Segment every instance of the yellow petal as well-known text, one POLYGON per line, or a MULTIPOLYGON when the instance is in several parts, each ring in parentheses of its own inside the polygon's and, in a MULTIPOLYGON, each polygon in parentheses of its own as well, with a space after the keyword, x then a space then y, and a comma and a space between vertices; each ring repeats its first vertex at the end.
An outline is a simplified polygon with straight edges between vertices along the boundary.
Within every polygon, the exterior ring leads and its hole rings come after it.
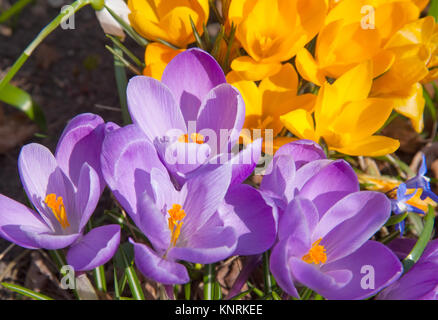
POLYGON ((243 56, 237 58, 232 61, 231 66, 232 70, 238 72, 243 79, 255 81, 260 80, 275 74, 279 72, 281 68, 281 63, 268 63, 258 62, 248 56, 243 56))
POLYGON ((399 141, 394 139, 382 136, 372 136, 365 139, 360 140, 349 143, 349 145, 338 148, 332 148, 335 150, 342 153, 355 156, 369 156, 374 157, 386 155, 394 152, 398 149, 400 145, 399 141))
POLYGON ((380 52, 373 57, 373 78, 375 78, 381 75, 389 70, 389 69, 393 64, 395 60, 395 54, 388 50, 381 50, 380 52))
POLYGON ((161 80, 162 73, 169 62, 179 53, 184 51, 183 49, 179 50, 176 50, 169 47, 160 43, 151 43, 146 47, 145 54, 145 62, 146 66, 143 72, 144 75, 152 77, 158 80, 161 80))
POLYGON ((308 139, 316 141, 315 131, 314 127, 314 123, 312 117, 310 113, 303 109, 297 109, 286 114, 280 117, 281 121, 288 130, 298 137, 302 139, 308 139))
POLYGON ((415 130, 419 133, 423 130, 424 125, 423 118, 423 114, 425 103, 423 95, 423 89, 420 83, 415 83, 415 84, 403 90, 380 96, 393 101, 394 107, 396 111, 409 118, 415 130))
POLYGON ((325 76, 323 72, 319 68, 316 61, 307 49, 303 48, 297 53, 296 59, 296 63, 297 69, 301 76, 305 79, 321 87, 325 80, 325 76))
POLYGON ((369 137, 382 127, 390 115, 393 109, 393 102, 389 99, 370 98, 362 100, 348 103, 343 109, 343 110, 333 124, 332 128, 334 132, 341 134, 349 134, 349 138, 352 140, 360 140, 369 137))

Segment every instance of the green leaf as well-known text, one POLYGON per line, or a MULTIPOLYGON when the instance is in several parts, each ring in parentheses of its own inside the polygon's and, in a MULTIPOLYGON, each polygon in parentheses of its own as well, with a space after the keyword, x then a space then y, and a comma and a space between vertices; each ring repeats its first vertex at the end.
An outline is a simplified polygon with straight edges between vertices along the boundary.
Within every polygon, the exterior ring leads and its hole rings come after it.
POLYGON ((24 296, 37 300, 53 300, 53 299, 47 296, 42 294, 18 285, 3 282, 0 284, 8 289, 13 291, 24 296))
POLYGON ((145 64, 144 63, 140 61, 140 59, 136 57, 134 53, 131 51, 125 46, 124 46, 118 38, 108 34, 105 35, 113 42, 114 46, 120 49, 139 67, 143 69, 145 66, 145 64))
POLYGON ((143 291, 140 282, 136 273, 132 265, 133 263, 133 246, 129 243, 125 243, 120 246, 116 254, 116 264, 121 264, 122 268, 125 272, 127 279, 128 284, 130 288, 133 298, 137 300, 143 300, 145 299, 143 291))
POLYGON ((194 23, 191 16, 189 16, 190 21, 192 29, 192 31, 194 35, 196 42, 199 48, 206 50, 206 47, 201 37, 198 32, 194 23))
POLYGON ((186 300, 190 300, 191 296, 191 282, 187 282, 189 283, 184 284, 184 290, 185 298, 186 300))
POLYGON ((116 300, 120 300, 120 294, 118 280, 116 267, 114 267, 113 271, 114 287, 114 292, 116 300))
POLYGON ((263 264, 264 278, 264 282, 265 294, 267 295, 271 293, 272 291, 272 284, 270 271, 269 264, 269 252, 267 251, 263 253, 263 264))
POLYGON ((429 15, 434 17, 437 22, 438 22, 438 0, 431 0, 430 3, 429 11, 428 13, 429 15))
POLYGON ((39 106, 34 102, 29 94, 23 90, 8 83, 0 90, 0 100, 22 111, 33 121, 39 126, 41 130, 46 131, 47 129, 46 121, 43 113, 39 106))
MULTIPOLYGON (((125 68, 125 66, 119 56, 114 55, 114 62, 115 74, 117 89, 118 94, 121 107, 123 121, 125 125, 132 123, 128 109, 127 102, 126 87, 127 89, 127 78, 125 68)), ((122 51, 118 48, 114 48, 114 52, 118 52, 119 55, 123 55, 122 51)))
POLYGON ((423 230, 418 239, 417 242, 412 250, 408 255, 403 261, 404 272, 406 273, 420 258, 431 237, 433 230, 435 215, 434 208, 429 204, 428 212, 424 220, 424 226, 423 230))
POLYGON ((399 214, 391 216, 387 221, 384 226, 386 227, 395 225, 401 222, 408 217, 408 212, 407 212, 403 214, 399 214))
POLYGON ((280 296, 274 291, 272 291, 272 296, 274 300, 282 300, 280 296))
POLYGON ((34 1, 32 0, 18 0, 7 10, 3 11, 0 15, 0 24, 5 22, 11 18, 12 17, 20 13, 26 6, 32 2, 34 1))
POLYGON ((426 106, 430 113, 433 120, 434 121, 438 120, 437 119, 436 111, 434 103, 428 92, 424 86, 423 87, 423 95, 425 99, 426 103, 426 106))
POLYGON ((222 292, 221 287, 218 281, 215 281, 213 290, 214 292, 213 296, 213 300, 221 300, 222 298, 222 292))

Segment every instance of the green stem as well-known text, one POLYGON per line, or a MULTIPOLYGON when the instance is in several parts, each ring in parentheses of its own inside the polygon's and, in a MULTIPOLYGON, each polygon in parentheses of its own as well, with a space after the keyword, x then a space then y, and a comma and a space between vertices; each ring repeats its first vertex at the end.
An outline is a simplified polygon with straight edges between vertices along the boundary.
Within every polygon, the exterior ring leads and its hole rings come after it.
POLYGON ((105 274, 103 265, 101 265, 93 270, 95 281, 96 286, 99 291, 103 292, 107 292, 107 288, 105 274))
POLYGON ((263 253, 263 266, 265 290, 265 295, 271 294, 272 290, 272 283, 270 274, 269 263, 269 252, 267 251, 263 253))
POLYGON ((204 300, 212 300, 213 298, 213 289, 214 269, 214 264, 208 264, 206 265, 205 266, 205 271, 203 279, 204 285, 204 300))
POLYGON ((10 81, 19 70, 29 57, 35 49, 47 36, 59 26, 61 22, 75 14, 78 10, 92 2, 92 0, 77 0, 70 5, 73 10, 64 10, 42 30, 32 42, 28 46, 14 63, 9 71, 6 75, 0 82, 0 91, 7 84, 10 82, 10 81))
MULTIPOLYGON (((125 67, 121 59, 116 55, 114 55, 114 59, 115 75, 118 93, 121 106, 122 116, 124 125, 132 123, 128 109, 127 102, 126 92, 127 84, 127 78, 126 74, 125 67)), ((123 51, 115 46, 113 50, 123 57, 123 51)))

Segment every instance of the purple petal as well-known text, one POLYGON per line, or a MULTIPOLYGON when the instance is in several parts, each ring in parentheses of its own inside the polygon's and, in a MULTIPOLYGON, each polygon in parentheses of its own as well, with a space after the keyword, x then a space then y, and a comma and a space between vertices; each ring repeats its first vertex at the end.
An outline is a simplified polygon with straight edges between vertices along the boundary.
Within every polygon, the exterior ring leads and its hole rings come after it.
POLYGON ((44 232, 44 230, 38 229, 32 226, 10 226, 12 225, 4 227, 4 231, 9 234, 14 233, 20 233, 27 237, 31 242, 36 244, 35 247, 40 248, 51 250, 61 249, 69 246, 77 240, 81 235, 81 233, 61 234, 56 234, 52 232, 44 232))
POLYGON ((295 178, 295 165, 294 161, 290 156, 282 156, 274 157, 272 161, 269 165, 266 171, 270 173, 264 176, 260 186, 260 190, 265 193, 269 196, 279 199, 282 205, 282 209, 285 209, 286 205, 291 201, 294 195, 294 186, 293 182, 295 178))
POLYGON ((232 174, 231 185, 237 185, 243 183, 251 174, 254 170, 261 156, 262 146, 262 140, 261 138, 247 145, 245 149, 241 151, 237 154, 231 159, 232 169, 232 174))
POLYGON ((438 264, 434 263, 421 263, 417 262, 410 270, 399 279, 379 293, 376 298, 379 300, 438 300, 438 279, 437 275, 438 271, 438 264))
POLYGON ((353 277, 352 273, 347 269, 339 269, 331 273, 323 272, 319 266, 305 262, 301 258, 291 257, 289 259, 289 268, 291 269, 293 278, 302 284, 310 288, 323 296, 327 292, 338 291, 348 283, 353 277))
POLYGON ((178 174, 184 177, 187 174, 197 169, 208 160, 211 154, 211 150, 208 144, 187 143, 181 142, 175 142, 165 149, 165 153, 162 157, 166 166, 174 175, 178 174))
POLYGON ((193 48, 185 51, 179 54, 166 66, 161 79, 164 84, 170 88, 175 98, 177 103, 181 108, 182 113, 186 122, 196 120, 201 103, 206 95, 215 87, 226 82, 225 76, 222 69, 212 56, 202 50, 193 48))
MULTIPOLYGON (((161 138, 168 135, 171 131, 177 129, 183 134, 186 133, 186 126, 179 107, 176 103, 174 98, 168 87, 157 80, 149 77, 141 76, 135 76, 129 80, 127 88, 127 99, 129 111, 134 124, 138 125, 152 142, 157 138, 161 138)), ((179 77, 177 81, 182 81, 179 77)))
MULTIPOLYGON (((239 91, 230 85, 225 83, 218 86, 211 90, 205 97, 200 108, 195 129, 204 136, 212 151, 212 155, 230 152, 232 147, 237 141, 245 119, 245 104, 239 91)), ((191 133, 189 124, 189 133, 191 133)))
POLYGON ((71 182, 57 165, 56 160, 50 151, 44 146, 34 143, 23 146, 18 161, 19 174, 24 188, 29 199, 41 215, 45 222, 56 232, 62 232, 61 226, 52 212, 44 202, 47 195, 53 193, 63 198, 67 216, 70 221, 71 218, 74 224, 75 214, 74 193, 73 186, 71 182))
POLYGON ((281 146, 275 154, 275 156, 288 155, 292 157, 295 163, 296 170, 300 169, 303 165, 312 161, 316 160, 320 160, 327 159, 323 150, 318 144, 313 141, 309 140, 298 140, 281 146))
POLYGON ((165 171, 166 170, 157 156, 154 146, 150 143, 142 131, 136 125, 129 125, 113 132, 107 133, 103 145, 101 158, 102 170, 105 180, 116 198, 122 206, 132 218, 136 221, 138 197, 142 196, 145 191, 150 187, 149 179, 150 171, 154 168, 165 171))
POLYGON ((310 249, 312 242, 311 234, 319 221, 319 215, 317 209, 311 201, 303 198, 297 197, 290 202, 281 218, 280 217, 278 232, 278 236, 280 240, 287 237, 292 236, 303 240, 301 241, 306 244, 309 249, 310 249))
POLYGON ((168 257, 174 259, 187 261, 195 263, 207 264, 217 262, 227 258, 232 255, 236 248, 237 242, 236 235, 232 227, 225 227, 219 226, 213 227, 209 226, 208 228, 202 228, 199 230, 189 238, 187 243, 180 247, 177 241, 177 246, 169 250, 168 257))
POLYGON ((393 240, 387 245, 397 256, 398 256, 400 260, 402 260, 407 257, 407 256, 413 248, 416 242, 416 239, 401 238, 397 238, 393 240))
POLYGON ((109 261, 115 253, 120 243, 120 225, 106 225, 100 227, 94 228, 70 248, 66 256, 67 263, 73 266, 75 271, 84 271, 91 270, 109 261))
POLYGON ((252 255, 261 253, 269 249, 274 243, 276 236, 276 227, 272 207, 268 205, 257 190, 248 185, 237 185, 229 190, 225 198, 225 211, 224 224, 234 228, 238 239, 238 245, 233 255, 252 255))
POLYGON ((219 206, 222 202, 226 194, 231 181, 231 165, 225 164, 218 167, 212 166, 206 166, 200 169, 197 174, 187 181, 184 187, 187 187, 187 197, 183 206, 184 209, 187 215, 184 223, 181 229, 181 237, 185 239, 189 239, 191 235, 195 234, 211 217, 216 211, 219 206))
POLYGON ((347 195, 353 192, 359 191, 359 185, 357 177, 354 171, 346 161, 342 160, 336 160, 323 168, 310 179, 305 184, 300 191, 300 196, 307 198, 313 201, 317 208, 321 217, 334 204, 347 195))
POLYGON ((98 175, 92 167, 87 164, 89 163, 84 163, 81 170, 78 182, 78 189, 76 193, 76 200, 77 220, 79 223, 78 230, 82 231, 84 227, 93 213, 98 203, 100 196, 100 180, 98 175))
POLYGON ((50 232, 51 230, 40 216, 39 214, 18 202, 0 194, 0 236, 11 242, 18 244, 20 246, 31 249, 38 248, 38 244, 27 237, 24 232, 21 231, 20 226, 29 226, 42 231, 40 232, 50 232))
POLYGON ((399 278, 402 273, 402 266, 397 257, 387 247, 380 243, 375 241, 368 241, 352 254, 333 263, 328 263, 321 268, 325 272, 339 270, 350 270, 353 276, 350 282, 340 290, 321 290, 317 292, 329 299, 364 299, 373 295, 399 278), (375 280, 370 282, 368 277, 371 277, 375 280))
POLYGON ((390 216, 391 209, 390 203, 387 197, 382 193, 370 191, 360 191, 349 195, 334 205, 320 221, 314 233, 314 240, 322 238, 321 245, 324 245, 327 251, 327 261, 334 261, 352 253, 360 247, 380 229, 390 216))
POLYGON ((272 273, 280 287, 290 295, 296 298, 299 298, 299 295, 295 286, 291 271, 288 263, 289 253, 292 247, 301 247, 301 251, 305 251, 307 247, 305 244, 301 243, 301 240, 292 237, 288 237, 279 241, 273 248, 270 257, 270 269, 272 273))
POLYGON ((137 224, 140 229, 147 237, 152 244, 156 249, 166 250, 170 244, 171 240, 171 235, 165 215, 161 211, 154 203, 152 198, 145 193, 139 203, 139 218, 137 224))
POLYGON ((99 188, 102 192, 105 186, 103 178, 101 175, 100 158, 101 149, 104 136, 104 122, 100 116, 89 113, 85 113, 77 116, 70 120, 63 132, 56 149, 55 156, 60 167, 72 181, 75 186, 78 186, 81 168, 84 163, 88 163, 100 177, 100 184, 99 188))
POLYGON ((144 244, 136 243, 131 239, 128 240, 134 245, 135 263, 137 267, 142 273, 142 274, 148 278, 163 284, 183 284, 189 282, 190 278, 186 268, 182 265, 173 261, 167 260, 160 257, 151 249, 144 244))

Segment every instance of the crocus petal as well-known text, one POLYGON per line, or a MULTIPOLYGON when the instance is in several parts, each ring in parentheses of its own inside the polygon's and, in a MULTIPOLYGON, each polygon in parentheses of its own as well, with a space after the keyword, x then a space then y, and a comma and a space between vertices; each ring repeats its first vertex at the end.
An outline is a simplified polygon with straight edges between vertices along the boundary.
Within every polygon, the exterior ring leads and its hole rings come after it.
POLYGON ((157 250, 159 249, 164 250, 168 247, 171 241, 171 235, 165 215, 155 206, 152 198, 145 193, 144 193, 139 203, 139 218, 137 224, 141 231, 146 235, 148 239, 157 250))
POLYGON ((324 292, 329 292, 333 291, 338 290, 346 285, 350 281, 353 276, 349 270, 335 270, 338 272, 330 274, 322 272, 318 266, 304 262, 301 258, 291 257, 289 260, 289 267, 292 272, 292 276, 299 282, 308 287, 321 294, 324 292))
POLYGON ((296 239, 290 236, 279 241, 273 248, 270 257, 270 269, 272 273, 280 287, 284 290, 290 295, 296 298, 299 298, 299 295, 295 286, 291 271, 289 267, 288 261, 289 253, 291 247, 301 247, 304 253, 307 247, 305 244, 302 244, 300 239, 296 239))
POLYGON ((129 125, 120 129, 107 133, 103 145, 101 159, 103 175, 108 185, 119 202, 122 206, 134 220, 136 220, 138 199, 148 187, 149 175, 152 168, 157 168, 164 171, 166 170, 157 156, 154 146, 150 143, 142 131, 136 125, 129 125))
POLYGON ((281 146, 275 154, 275 156, 288 155, 294 159, 295 165, 296 170, 300 169, 303 165, 312 161, 326 159, 325 154, 323 150, 318 144, 311 140, 302 139, 302 140, 295 141, 281 146))
POLYGON ((345 146, 340 148, 331 148, 342 153, 352 155, 361 156, 359 155, 374 157, 386 155, 395 152, 399 148, 400 144, 398 140, 383 136, 372 136, 350 144, 349 146, 345 146))
POLYGON ((163 73, 162 78, 162 83, 166 85, 172 92, 175 98, 176 103, 180 106, 183 115, 186 122, 196 120, 201 103, 206 95, 215 87, 226 82, 225 76, 222 69, 212 56, 205 52, 199 49, 194 48, 185 51, 179 54, 168 64, 163 73))
POLYGON ((181 230, 181 238, 188 239, 207 222, 216 211, 225 196, 231 181, 231 164, 225 164, 218 167, 214 166, 205 166, 204 168, 200 169, 198 173, 186 182, 185 186, 187 189, 187 197, 183 207, 187 215, 181 230))
POLYGON ((186 131, 186 126, 182 115, 180 109, 176 103, 174 97, 168 87, 159 81, 150 77, 140 76, 135 76, 129 80, 127 88, 127 99, 129 111, 134 124, 137 124, 145 133, 151 142, 168 135, 173 130, 179 130, 183 135, 186 131))
POLYGON ((224 218, 224 224, 234 228, 238 239, 238 243, 234 255, 252 255, 261 253, 267 250, 273 245, 276 235, 276 226, 273 214, 273 208, 267 204, 260 194, 258 190, 248 185, 236 185, 228 191, 225 200, 227 213, 224 218))
POLYGON ((185 246, 181 247, 176 246, 169 250, 168 257, 174 259, 187 261, 195 263, 207 264, 216 262, 227 258, 232 255, 236 247, 237 243, 236 235, 232 227, 223 227, 219 226, 213 227, 210 226, 202 228, 192 235, 185 246))
POLYGON ((55 157, 59 166, 70 179, 76 187, 78 186, 80 173, 82 166, 85 162, 91 166, 100 177, 100 184, 99 188, 102 193, 105 183, 101 175, 100 158, 101 148, 104 137, 104 121, 100 116, 89 113, 85 113, 75 117, 68 123, 63 132, 56 148, 55 157))
MULTIPOLYGON (((221 84, 210 91, 205 97, 199 110, 197 121, 197 129, 204 137, 208 137, 207 142, 210 146, 215 154, 228 153, 230 148, 236 143, 243 125, 245 118, 245 104, 238 90, 228 84, 221 84), (219 113, 221 116, 217 117, 219 113)), ((188 127, 190 132, 190 124, 188 127)))
POLYGON ((310 179, 306 183, 300 190, 300 196, 307 198, 313 201, 317 208, 320 215, 321 216, 335 203, 345 196, 352 192, 355 192, 359 190, 359 185, 357 177, 354 171, 346 161, 342 160, 336 160, 331 163, 322 169, 310 179))
POLYGON ((256 61, 248 56, 242 56, 233 60, 231 64, 231 68, 240 75, 243 79, 247 80, 256 81, 266 78, 273 75, 277 73, 281 70, 282 64, 278 62, 265 63, 256 61))
POLYGON ((82 231, 95 209, 99 200, 100 195, 99 188, 100 184, 100 180, 98 175, 92 167, 87 164, 89 163, 84 163, 81 170, 79 179, 78 184, 78 189, 76 193, 76 200, 77 220, 79 223, 78 230, 82 231))
POLYGON ((283 210, 288 202, 293 198, 294 194, 294 190, 292 181, 294 181, 295 177, 295 163, 292 157, 283 155, 279 155, 281 156, 274 157, 272 161, 267 167, 265 176, 264 176, 260 186, 260 190, 265 193, 269 196, 280 200, 279 204, 283 210))
POLYGON ((296 196, 288 205, 284 213, 280 219, 279 224, 278 236, 280 240, 289 236, 296 238, 302 239, 302 242, 310 248, 311 246, 311 236, 319 220, 319 215, 316 207, 310 200, 296 196))
POLYGON ((326 248, 328 261, 334 261, 352 253, 365 243, 386 222, 390 215, 391 211, 390 200, 382 193, 370 191, 359 191, 351 194, 340 200, 331 208, 327 212, 320 221, 314 233, 315 239, 323 238, 321 243, 326 248))
MULTIPOLYGON (((99 22, 104 32, 124 39, 125 35, 121 26, 113 17, 106 8, 102 9, 103 10, 96 11, 96 15, 99 22)), ((115 12, 118 16, 122 18, 125 23, 129 25, 130 23, 128 17, 131 11, 129 9, 125 1, 121 0, 106 0, 105 5, 115 12)))
POLYGON ((378 242, 369 240, 363 246, 350 255, 333 263, 326 264, 321 269, 326 272, 342 269, 347 269, 351 271, 353 277, 346 286, 339 290, 323 290, 317 291, 327 299, 364 299, 373 295, 399 278, 403 271, 402 266, 395 254, 385 246, 378 242), (370 279, 366 278, 369 274, 370 279))
POLYGON ((41 232, 50 232, 51 230, 39 215, 39 214, 18 202, 0 194, 0 236, 11 242, 15 243, 23 247, 32 249, 38 247, 38 244, 29 239, 19 228, 19 226, 31 226, 37 229, 41 229, 41 232), (8 229, 8 225, 13 227, 8 229), (6 227, 6 233, 4 230, 6 227), (16 232, 13 230, 19 230, 16 232))
POLYGON ((81 233, 75 233, 63 235, 64 234, 55 234, 52 232, 48 233, 40 229, 36 229, 32 226, 8 226, 3 228, 9 235, 13 232, 18 232, 22 231, 32 242, 38 244, 34 247, 41 248, 52 250, 61 249, 69 246, 77 240, 81 235, 81 233))
POLYGON ((128 240, 134 245, 135 263, 137 267, 142 273, 142 274, 148 278, 163 284, 181 284, 189 282, 190 278, 186 268, 182 265, 173 261, 163 259, 160 257, 152 250, 144 244, 136 243, 131 239, 128 240))
POLYGON ((58 166, 55 158, 50 151, 44 146, 34 143, 23 146, 18 161, 18 166, 20 177, 27 195, 29 199, 41 215, 44 220, 53 230, 61 232, 61 227, 55 216, 49 208, 44 203, 46 196, 52 193, 62 197, 68 218, 70 218, 69 212, 74 212, 74 196, 73 185, 58 166))
POLYGON ((120 243, 120 225, 106 225, 100 227, 94 228, 70 248, 66 256, 67 263, 72 266, 73 266, 75 271, 84 271, 91 270, 109 261, 115 253, 120 243))
POLYGON ((262 140, 261 138, 247 145, 244 150, 241 151, 237 154, 230 160, 232 165, 232 174, 231 185, 237 185, 243 183, 251 174, 254 170, 261 156, 262 146, 262 140))
POLYGON ((399 258, 401 260, 405 259, 407 256, 411 251, 416 243, 416 239, 401 238, 397 238, 393 240, 387 245, 399 258))

